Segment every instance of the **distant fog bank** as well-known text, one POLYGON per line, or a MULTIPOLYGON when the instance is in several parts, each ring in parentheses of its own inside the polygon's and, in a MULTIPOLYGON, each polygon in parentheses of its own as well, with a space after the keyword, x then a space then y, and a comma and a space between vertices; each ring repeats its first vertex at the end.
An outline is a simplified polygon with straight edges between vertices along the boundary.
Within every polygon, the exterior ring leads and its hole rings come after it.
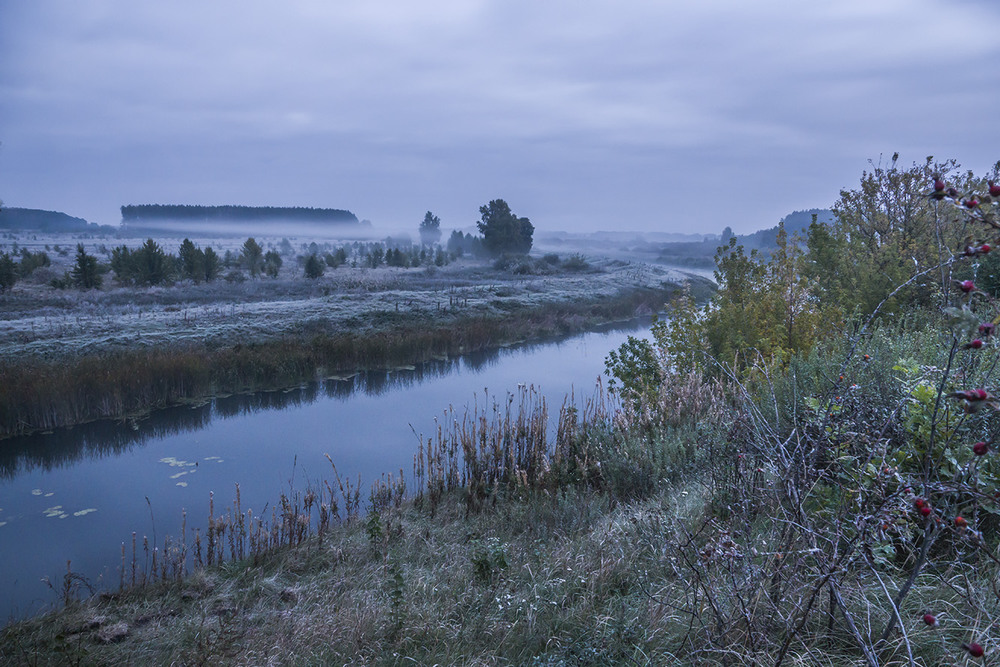
POLYGON ((266 207, 227 205, 222 206, 158 205, 126 205, 121 207, 122 219, 121 233, 128 235, 142 235, 154 233, 162 235, 186 235, 210 232, 217 235, 278 234, 287 234, 294 228, 298 234, 305 230, 318 236, 335 235, 343 236, 345 232, 354 231, 363 235, 369 226, 361 221, 350 210, 300 207, 266 207))

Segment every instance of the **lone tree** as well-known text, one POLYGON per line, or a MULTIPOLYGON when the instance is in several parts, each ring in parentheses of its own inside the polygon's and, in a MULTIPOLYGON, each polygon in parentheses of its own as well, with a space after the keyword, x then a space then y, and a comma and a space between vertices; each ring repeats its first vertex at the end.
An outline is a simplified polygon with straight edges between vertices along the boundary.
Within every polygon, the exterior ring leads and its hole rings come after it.
POLYGON ((264 259, 264 254, 263 250, 253 237, 249 237, 243 245, 241 255, 242 261, 250 273, 252 278, 257 278, 260 274, 263 267, 264 259))
POLYGON ((179 256, 181 268, 181 272, 184 278, 190 279, 197 283, 201 282, 205 277, 205 261, 204 252, 195 246, 191 239, 185 238, 182 243, 179 249, 179 256))
POLYGON ((323 276, 325 268, 325 262, 319 258, 317 254, 310 254, 306 259, 304 265, 304 273, 306 278, 313 280, 317 279, 323 276))
POLYGON ((483 234, 483 245, 491 255, 500 255, 505 253, 526 254, 530 251, 534 228, 528 218, 519 218, 511 212, 509 205, 503 199, 491 200, 488 205, 480 206, 481 221, 477 223, 479 231, 483 234))
POLYGON ((76 261, 71 273, 71 278, 74 285, 83 289, 100 288, 102 281, 102 277, 99 272, 99 268, 97 260, 94 256, 87 254, 82 243, 77 245, 77 252, 76 261))
POLYGON ((427 245, 432 245, 440 240, 442 234, 440 230, 440 218, 432 213, 431 211, 427 211, 424 218, 419 227, 419 231, 421 243, 427 245))
POLYGON ((173 258, 167 256, 163 249, 150 237, 143 245, 131 254, 131 260, 135 281, 141 285, 158 285, 167 281, 170 275, 173 262, 173 258))

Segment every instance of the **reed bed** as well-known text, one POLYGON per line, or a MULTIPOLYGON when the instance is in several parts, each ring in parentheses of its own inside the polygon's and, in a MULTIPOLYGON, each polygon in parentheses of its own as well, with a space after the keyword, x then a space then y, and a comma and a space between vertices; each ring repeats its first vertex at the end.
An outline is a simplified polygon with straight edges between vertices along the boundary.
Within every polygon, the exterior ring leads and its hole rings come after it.
POLYGON ((109 418, 120 419, 145 413, 151 410, 215 395, 287 387, 331 374, 417 363, 441 356, 453 356, 527 339, 575 332, 593 324, 633 316, 637 310, 660 307, 664 295, 662 291, 642 289, 612 300, 573 304, 553 304, 517 312, 517 316, 465 316, 431 327, 392 321, 364 335, 349 333, 321 333, 308 337, 289 338, 216 348, 207 344, 124 350, 54 362, 31 358, 0 364, 0 438, 109 418))

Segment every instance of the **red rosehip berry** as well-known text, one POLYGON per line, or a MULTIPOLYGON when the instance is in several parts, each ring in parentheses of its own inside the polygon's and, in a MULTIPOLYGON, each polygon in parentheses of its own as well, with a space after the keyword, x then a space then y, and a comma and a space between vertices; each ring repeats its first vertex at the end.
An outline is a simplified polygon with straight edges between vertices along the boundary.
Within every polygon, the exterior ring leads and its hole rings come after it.
POLYGON ((972 642, 968 644, 963 644, 962 647, 973 657, 982 657, 985 652, 983 647, 979 644, 975 642, 972 642))
POLYGON ((932 509, 930 506, 924 505, 924 506, 920 508, 920 513, 923 517, 927 517, 932 513, 932 509))
POLYGON ((916 509, 920 510, 924 508, 926 504, 926 503, 923 499, 918 497, 914 501, 914 505, 916 509))
POLYGON ((992 247, 987 243, 985 243, 980 246, 979 251, 980 253, 984 254, 988 254, 992 249, 992 247))
POLYGON ((964 203, 965 206, 970 209, 976 209, 979 205, 979 200, 975 197, 966 200, 964 203))
POLYGON ((1000 197, 1000 185, 997 185, 995 182, 991 181, 989 183, 989 195, 996 197, 1000 197))
POLYGON ((964 528, 968 526, 968 521, 963 517, 959 515, 955 517, 954 522, 955 526, 959 528, 964 528))
POLYGON ((974 339, 969 343, 964 346, 967 349, 981 349, 983 346, 983 341, 980 339, 974 339))
POLYGON ((935 627, 939 625, 937 617, 933 614, 929 613, 925 613, 922 618, 925 624, 931 627, 935 627))
POLYGON ((969 293, 975 290, 975 283, 971 280, 965 280, 961 282, 960 281, 959 286, 960 290, 965 293, 969 293))
POLYGON ((942 179, 938 178, 934 181, 933 190, 940 192, 944 190, 946 186, 945 182, 942 179))
POLYGON ((975 455, 980 456, 984 456, 988 451, 989 447, 986 442, 981 441, 975 443, 972 448, 975 455))

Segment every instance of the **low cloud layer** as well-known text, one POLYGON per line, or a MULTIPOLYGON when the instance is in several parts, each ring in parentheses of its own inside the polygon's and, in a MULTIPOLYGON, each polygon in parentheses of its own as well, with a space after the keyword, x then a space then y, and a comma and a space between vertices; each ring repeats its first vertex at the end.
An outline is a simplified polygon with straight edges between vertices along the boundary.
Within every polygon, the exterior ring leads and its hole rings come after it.
POLYGON ((906 0, 799 3, 714 0, 700 3, 467 1, 332 3, 319 1, 130 3, 123 0, 43 0, 0 6, 0 196, 6 205, 57 209, 101 223, 118 223, 118 205, 130 203, 234 204, 347 208, 385 228, 416 227, 428 208, 439 215, 445 228, 473 225, 480 204, 500 196, 542 229, 621 229, 716 232, 728 225, 741 232, 772 225, 790 210, 830 206, 841 188, 855 185, 868 160, 899 151, 905 162, 948 156, 981 173, 999 159, 992 136, 1000 94, 998 80, 1000 9, 989 3, 906 0))

